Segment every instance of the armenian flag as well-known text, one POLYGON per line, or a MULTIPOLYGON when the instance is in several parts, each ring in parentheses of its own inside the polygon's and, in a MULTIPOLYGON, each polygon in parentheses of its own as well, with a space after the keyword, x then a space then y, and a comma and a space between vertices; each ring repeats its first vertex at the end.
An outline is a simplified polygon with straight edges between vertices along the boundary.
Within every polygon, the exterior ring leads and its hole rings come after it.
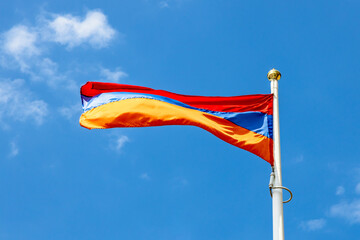
POLYGON ((83 113, 80 118, 80 125, 89 129, 102 129, 120 127, 146 127, 170 125, 190 125, 199 127, 211 133, 226 142, 255 154, 273 165, 273 94, 262 94, 226 97, 181 95, 162 90, 155 90, 150 88, 123 84, 95 82, 88 82, 80 88, 83 108, 83 113))

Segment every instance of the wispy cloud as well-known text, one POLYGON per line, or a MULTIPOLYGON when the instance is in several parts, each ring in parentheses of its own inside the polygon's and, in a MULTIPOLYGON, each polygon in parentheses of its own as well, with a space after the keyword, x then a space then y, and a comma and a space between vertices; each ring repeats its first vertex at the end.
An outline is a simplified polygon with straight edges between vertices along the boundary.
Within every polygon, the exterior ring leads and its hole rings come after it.
MULTIPOLYGON (((354 192, 352 191, 346 191, 349 193, 346 195, 353 195, 353 198, 344 198, 339 202, 331 206, 328 212, 330 216, 339 218, 343 219, 350 224, 360 224, 360 199, 358 195, 360 194, 360 183, 359 181, 354 188, 354 192)), ((336 191, 336 195, 344 195, 346 189, 342 186, 338 186, 336 191)), ((355 168, 356 172, 359 170, 355 168)), ((355 174, 355 179, 357 176, 357 174, 355 174)))
POLYGON ((344 194, 345 192, 345 188, 342 186, 338 186, 336 189, 336 195, 338 195, 339 196, 344 194))
POLYGON ((49 32, 45 35, 47 40, 56 42, 66 46, 70 48, 84 44, 89 44, 93 47, 98 48, 106 47, 109 43, 115 36, 116 32, 108 23, 107 18, 101 11, 97 10, 88 11, 85 17, 82 18, 68 14, 64 15, 55 14, 53 19, 47 22, 47 27, 49 28, 49 32))
POLYGON ((116 150, 119 151, 121 151, 123 148, 125 144, 125 143, 129 142, 129 138, 127 137, 128 136, 122 135, 118 137, 115 142, 115 146, 114 144, 116 150))
POLYGON ((10 60, 15 60, 20 67, 23 72, 29 69, 28 61, 33 57, 39 55, 41 51, 36 45, 38 40, 38 33, 32 29, 26 26, 22 25, 18 25, 13 27, 9 30, 5 32, 1 35, 1 52, 14 58, 10 60))
POLYGON ((183 3, 187 1, 188 0, 161 0, 157 2, 159 7, 164 9, 166 8, 175 7, 173 6, 177 7, 180 7, 183 3))
MULTIPOLYGON (((116 32, 108 23, 106 15, 98 10, 87 11, 84 17, 75 16, 68 14, 61 15, 59 14, 49 14, 46 16, 37 16, 38 22, 32 26, 16 25, 9 30, 0 34, 0 63, 2 67, 13 69, 17 69, 24 73, 29 75, 31 80, 45 82, 49 86, 53 88, 65 88, 73 90, 77 87, 76 83, 70 76, 66 70, 60 72, 58 64, 49 56, 51 53, 51 48, 57 45, 64 46, 69 50, 80 45, 88 45, 94 48, 99 49, 108 46, 110 41, 114 39, 116 32)), ((126 74, 117 69, 115 72, 105 72, 110 79, 117 81, 126 74)))
POLYGON ((140 178, 141 179, 149 181, 150 179, 149 175, 147 174, 149 173, 143 173, 139 176, 140 178))
POLYGON ((113 82, 117 83, 120 82, 121 79, 126 77, 129 75, 123 71, 119 68, 117 68, 113 71, 110 70, 102 67, 100 75, 105 78, 104 80, 109 82, 113 82))
POLYGON ((36 45, 35 45, 38 39, 37 33, 31 30, 27 27, 23 25, 18 25, 13 27, 8 31, 3 34, 3 49, 6 53, 17 56, 21 55, 25 55, 30 56, 37 55, 41 52, 40 51, 36 45))
POLYGON ((175 189, 183 188, 189 185, 189 181, 184 177, 176 177, 172 179, 172 188, 175 189))
POLYGON ((360 183, 358 183, 355 188, 355 190, 356 194, 360 194, 360 183))
POLYGON ((159 7, 162 8, 169 8, 169 4, 168 1, 160 1, 159 3, 159 7))
POLYGON ((59 113, 64 117, 69 120, 71 120, 74 116, 79 117, 82 111, 82 108, 80 103, 78 103, 73 105, 65 107, 62 107, 58 109, 59 113))
POLYGON ((17 144, 15 140, 14 140, 10 142, 10 150, 9 157, 14 157, 18 155, 19 153, 19 149, 17 144))
POLYGON ((309 231, 313 231, 322 229, 326 224, 326 220, 322 218, 318 219, 314 219, 306 221, 304 221, 300 223, 300 227, 304 230, 309 231))
POLYGON ((32 28, 21 25, 14 27, 7 32, 3 33, 1 42, 3 46, 0 52, 3 60, 0 63, 3 67, 13 69, 18 69, 29 76, 32 81, 44 82, 48 85, 53 88, 63 87, 73 89, 75 85, 75 82, 65 75, 59 72, 57 63, 56 63, 48 57, 44 56, 43 51, 40 50, 44 43, 39 38, 40 33, 38 27, 32 27, 32 28))
POLYGON ((25 88, 23 79, 17 79, 12 81, 10 80, 0 80, 0 120, 3 121, 7 118, 18 121, 26 121, 30 120, 34 121, 37 125, 41 125, 48 113, 47 103, 42 100, 39 100, 33 97, 33 94, 25 88))
POLYGON ((73 90, 77 88, 77 86, 74 80, 65 74, 61 73, 60 72, 58 68, 58 64, 50 59, 51 58, 43 58, 35 63, 33 66, 34 70, 29 72, 30 76, 31 76, 32 80, 46 82, 46 84, 52 88, 62 88, 66 89, 73 90))
POLYGON ((294 162, 297 163, 302 163, 304 160, 304 156, 305 155, 301 154, 299 155, 294 158, 294 162))
POLYGON ((340 203, 333 205, 330 209, 330 215, 334 217, 339 217, 344 219, 348 221, 349 223, 354 224, 360 224, 360 202, 359 198, 349 202, 348 201, 344 201, 340 203))

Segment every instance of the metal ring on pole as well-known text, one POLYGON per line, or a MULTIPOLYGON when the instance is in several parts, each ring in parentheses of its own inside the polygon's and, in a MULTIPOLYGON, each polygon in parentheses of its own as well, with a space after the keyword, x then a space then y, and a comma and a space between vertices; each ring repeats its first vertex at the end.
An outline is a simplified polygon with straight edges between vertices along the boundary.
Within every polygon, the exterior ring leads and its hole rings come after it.
POLYGON ((288 200, 284 201, 283 202, 283 203, 287 203, 291 201, 293 197, 293 195, 291 191, 291 190, 288 189, 288 188, 281 186, 271 186, 273 187, 269 187, 271 198, 272 196, 272 189, 283 189, 288 191, 290 195, 290 198, 288 200))

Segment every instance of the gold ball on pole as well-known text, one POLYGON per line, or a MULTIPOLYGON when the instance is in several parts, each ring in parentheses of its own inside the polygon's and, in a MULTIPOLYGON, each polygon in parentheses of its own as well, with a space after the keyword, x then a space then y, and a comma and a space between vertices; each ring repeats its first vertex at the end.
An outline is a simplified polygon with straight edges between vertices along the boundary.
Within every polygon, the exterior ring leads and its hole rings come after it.
POLYGON ((277 70, 273 68, 273 69, 268 72, 267 77, 270 81, 275 80, 280 80, 281 76, 281 73, 277 70))

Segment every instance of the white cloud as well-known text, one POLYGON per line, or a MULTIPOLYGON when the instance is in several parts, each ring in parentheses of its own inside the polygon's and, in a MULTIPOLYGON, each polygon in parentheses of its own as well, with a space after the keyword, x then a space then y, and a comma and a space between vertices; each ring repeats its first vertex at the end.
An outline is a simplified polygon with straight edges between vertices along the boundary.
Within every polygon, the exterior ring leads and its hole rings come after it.
POLYGON ((107 23, 107 17, 100 11, 96 10, 87 12, 87 13, 84 19, 69 14, 65 15, 55 15, 55 17, 52 21, 48 21, 48 27, 50 31, 46 38, 50 41, 53 41, 67 46, 70 48, 81 45, 81 44, 88 43, 92 46, 96 48, 101 48, 107 46, 110 41, 114 38, 116 31, 107 23))
POLYGON ((82 107, 80 103, 66 107, 62 107, 58 109, 59 113, 64 117, 69 120, 73 118, 74 116, 79 117, 81 115, 82 111, 82 107))
POLYGON ((344 194, 345 192, 345 188, 342 186, 338 186, 336 189, 336 195, 338 195, 339 196, 344 194))
POLYGON ((295 163, 300 163, 304 161, 304 157, 301 153, 301 155, 299 155, 294 159, 295 163))
POLYGON ((27 64, 31 58, 40 54, 40 49, 36 46, 38 38, 37 32, 23 25, 15 26, 8 31, 1 35, 1 42, 2 47, 1 49, 3 54, 1 64, 11 68, 13 64, 8 62, 15 61, 20 67, 22 71, 26 71, 31 67, 27 64))
POLYGON ((160 2, 159 3, 159 7, 162 8, 169 8, 169 5, 167 1, 162 1, 160 2))
POLYGON ((179 7, 185 2, 186 2, 186 0, 162 0, 158 1, 158 6, 161 8, 179 7))
MULTIPOLYGON (((107 17, 100 10, 93 10, 87 12, 84 17, 75 16, 68 14, 63 15, 57 14, 48 14, 48 16, 38 16, 36 24, 30 26, 20 25, 16 25, 9 30, 0 34, 0 66, 11 69, 17 69, 24 73, 29 75, 31 80, 46 82, 50 87, 57 88, 61 87, 73 90, 78 87, 76 83, 68 73, 72 71, 61 70, 56 62, 51 59, 51 47, 54 47, 54 42, 65 46, 69 49, 79 45, 88 44, 95 48, 99 48, 106 47, 115 36, 117 32, 108 24, 107 17)), ((127 74, 117 69, 114 72, 104 69, 104 75, 112 81, 118 81, 127 74)))
POLYGON ((173 178, 172 182, 172 186, 174 189, 183 188, 189 185, 189 181, 184 177, 176 177, 174 178, 173 178))
POLYGON ((24 81, 21 79, 17 79, 12 81, 6 80, 1 80, 0 83, 1 86, 0 91, 0 120, 2 121, 7 118, 19 121, 28 121, 29 119, 33 121, 38 125, 41 125, 48 113, 47 105, 44 101, 35 99, 33 98, 32 93, 24 89, 24 81))
POLYGON ((46 82, 49 86, 54 88, 59 86, 64 87, 71 89, 75 89, 75 82, 63 74, 59 73, 57 64, 49 58, 42 55, 40 49, 36 46, 36 41, 39 43, 37 35, 39 34, 34 31, 31 32, 26 26, 17 26, 1 35, 3 36, 1 43, 3 44, 1 55, 1 60, 0 62, 1 66, 12 69, 18 69, 23 73, 28 74, 32 80, 46 82))
POLYGON ((11 141, 10 144, 10 150, 9 157, 14 157, 18 155, 19 153, 19 149, 17 143, 15 141, 11 141))
POLYGON ((318 219, 314 219, 306 221, 301 222, 300 227, 307 231, 313 231, 322 229, 326 224, 326 220, 322 218, 318 219))
POLYGON ((84 44, 89 44, 93 47, 98 48, 106 47, 115 36, 117 32, 109 24, 107 20, 107 16, 98 10, 93 10, 87 12, 85 17, 74 16, 70 14, 61 15, 59 14, 49 14, 54 17, 49 18, 45 18, 39 15, 38 19, 43 19, 33 26, 17 25, 9 30, 1 34, 2 49, 4 53, 15 57, 20 56, 24 57, 25 56, 29 57, 42 54, 43 52, 40 46, 50 42, 55 42, 66 46, 70 48, 84 44))
POLYGON ((360 224, 360 199, 356 199, 350 202, 343 202, 333 205, 330 209, 330 215, 334 217, 338 217, 346 219, 349 223, 354 224, 360 224))
POLYGON ((34 72, 31 72, 31 74, 32 80, 37 81, 41 81, 46 82, 47 85, 53 88, 59 88, 59 87, 71 90, 77 89, 77 86, 74 80, 73 80, 64 74, 61 74, 58 69, 58 64, 48 58, 43 58, 34 65, 34 72))
POLYGON ((23 25, 17 25, 19 26, 15 26, 8 31, 3 34, 3 50, 8 54, 16 56, 23 55, 30 56, 37 55, 41 52, 40 51, 36 46, 36 42, 38 38, 38 36, 36 32, 31 30, 27 27, 23 25))
POLYGON ((139 177, 144 180, 148 180, 146 181, 150 180, 150 178, 148 174, 149 173, 144 173, 139 176, 139 177))
POLYGON ((105 78, 105 81, 118 83, 120 80, 120 79, 124 78, 128 76, 128 74, 123 71, 120 70, 120 68, 117 68, 113 71, 110 70, 102 67, 100 75, 105 78))
POLYGON ((355 188, 355 190, 356 194, 360 194, 360 183, 358 183, 355 188))
POLYGON ((118 137, 115 143, 115 149, 118 151, 120 151, 123 147, 126 142, 129 142, 129 138, 127 136, 123 135, 119 137, 118 137))
POLYGON ((186 184, 187 186, 189 182, 188 181, 188 180, 183 178, 183 179, 180 180, 180 183, 185 186, 186 184))

